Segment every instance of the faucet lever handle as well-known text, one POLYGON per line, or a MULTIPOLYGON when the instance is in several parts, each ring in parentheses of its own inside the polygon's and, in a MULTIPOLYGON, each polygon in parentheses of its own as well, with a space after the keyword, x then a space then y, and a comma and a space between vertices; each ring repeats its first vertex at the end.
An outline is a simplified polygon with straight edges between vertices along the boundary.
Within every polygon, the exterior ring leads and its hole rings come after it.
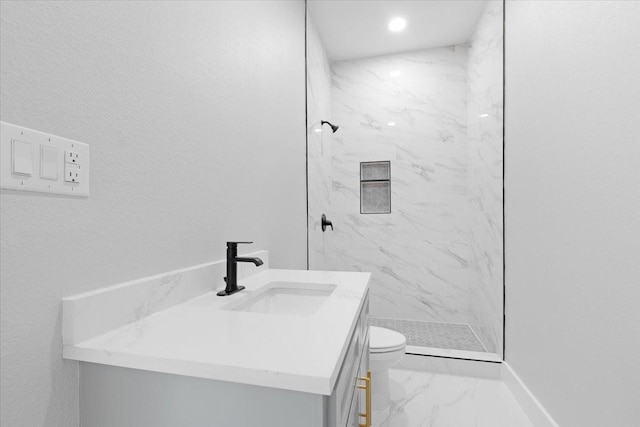
POLYGON ((236 246, 239 244, 251 244, 254 242, 238 241, 227 241, 227 245, 228 247, 232 246, 236 246))
POLYGON ((327 227, 331 227, 332 232, 334 230, 332 222, 328 220, 327 219, 325 214, 322 214, 321 219, 321 228, 324 233, 327 227))

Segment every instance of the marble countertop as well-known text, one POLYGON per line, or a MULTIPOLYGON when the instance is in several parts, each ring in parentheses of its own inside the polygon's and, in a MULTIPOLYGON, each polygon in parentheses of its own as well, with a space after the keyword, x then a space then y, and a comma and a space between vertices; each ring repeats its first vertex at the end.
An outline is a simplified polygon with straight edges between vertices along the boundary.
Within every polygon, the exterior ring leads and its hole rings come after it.
POLYGON ((348 339, 353 331, 367 290, 370 273, 332 272, 269 269, 243 279, 241 283, 247 289, 231 296, 217 297, 215 291, 208 292, 89 339, 71 343, 69 338, 63 348, 63 356, 68 359, 153 371, 327 395, 331 395, 348 343, 348 339), (234 301, 247 297, 269 283, 278 282, 324 283, 337 285, 335 289, 315 314, 305 315, 269 314, 227 310, 222 308, 234 301))

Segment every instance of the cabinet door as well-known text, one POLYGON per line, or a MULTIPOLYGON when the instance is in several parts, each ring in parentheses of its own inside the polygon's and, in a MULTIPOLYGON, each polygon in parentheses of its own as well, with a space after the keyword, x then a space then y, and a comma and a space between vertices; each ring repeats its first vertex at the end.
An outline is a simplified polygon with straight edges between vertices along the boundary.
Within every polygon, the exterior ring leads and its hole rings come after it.
MULTIPOLYGON (((369 366, 369 336, 367 332, 365 336, 364 347, 365 351, 363 351, 356 377, 355 388, 348 418, 345 427, 359 427, 362 425, 366 425, 366 418, 359 414, 367 414, 367 409, 372 410, 366 407, 366 391, 357 387, 359 385, 363 385, 367 382, 357 379, 367 377, 369 366)), ((370 381, 367 387, 371 387, 370 381)))
POLYGON ((358 377, 366 376, 369 365, 369 355, 368 326, 369 319, 368 294, 364 300, 363 306, 351 337, 344 360, 332 394, 327 401, 327 418, 326 427, 341 427, 354 425, 359 426, 359 398, 364 402, 364 392, 356 387, 363 381, 358 381, 358 377))
MULTIPOLYGON (((351 404, 351 408, 349 414, 345 427, 360 427, 360 418, 359 414, 360 402, 361 401, 360 397, 361 393, 357 389, 353 396, 351 404)), ((364 423, 364 418, 362 422, 364 423)))

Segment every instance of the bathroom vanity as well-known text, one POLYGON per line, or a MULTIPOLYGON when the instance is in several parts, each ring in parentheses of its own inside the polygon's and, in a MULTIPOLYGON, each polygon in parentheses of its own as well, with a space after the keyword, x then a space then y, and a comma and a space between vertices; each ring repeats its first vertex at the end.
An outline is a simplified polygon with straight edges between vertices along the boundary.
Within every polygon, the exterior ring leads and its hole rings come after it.
POLYGON ((258 269, 257 273, 241 280, 247 290, 221 298, 211 289, 195 298, 188 298, 202 286, 198 276, 208 276, 220 266, 213 263, 64 299, 63 304, 64 358, 80 361, 80 417, 82 426, 212 426, 335 427, 368 425, 371 409, 366 397, 370 390, 370 380, 366 380, 369 366, 368 351, 368 273, 329 272, 258 269))

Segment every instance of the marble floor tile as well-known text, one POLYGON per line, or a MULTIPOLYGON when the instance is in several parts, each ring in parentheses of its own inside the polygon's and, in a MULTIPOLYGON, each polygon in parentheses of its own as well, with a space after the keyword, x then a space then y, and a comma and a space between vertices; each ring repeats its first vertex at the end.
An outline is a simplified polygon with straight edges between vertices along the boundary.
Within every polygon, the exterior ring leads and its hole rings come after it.
POLYGON ((390 390, 392 402, 389 415, 385 420, 381 420, 380 427, 533 427, 528 418, 503 382, 499 380, 487 379, 395 369, 390 369, 390 390))

